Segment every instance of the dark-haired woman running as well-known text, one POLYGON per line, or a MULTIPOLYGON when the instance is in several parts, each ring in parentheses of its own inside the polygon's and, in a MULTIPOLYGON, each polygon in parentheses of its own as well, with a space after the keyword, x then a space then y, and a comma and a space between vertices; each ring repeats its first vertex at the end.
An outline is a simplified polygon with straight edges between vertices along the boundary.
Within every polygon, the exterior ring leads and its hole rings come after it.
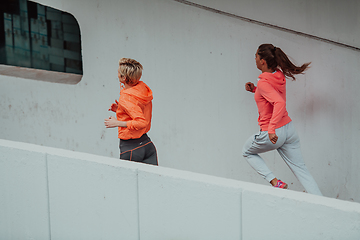
POLYGON ((250 137, 246 142, 243 148, 243 155, 251 166, 264 178, 275 187, 280 188, 289 188, 286 183, 275 177, 259 154, 276 149, 308 193, 322 195, 317 184, 305 165, 301 152, 300 145, 300 140, 286 109, 286 76, 295 80, 294 75, 303 73, 308 68, 310 63, 306 63, 299 67, 294 65, 287 56, 281 49, 270 44, 261 44, 255 55, 256 64, 258 69, 262 72, 258 79, 257 86, 250 82, 245 83, 245 89, 254 93, 254 97, 258 108, 259 116, 258 121, 260 128, 260 132, 250 137))

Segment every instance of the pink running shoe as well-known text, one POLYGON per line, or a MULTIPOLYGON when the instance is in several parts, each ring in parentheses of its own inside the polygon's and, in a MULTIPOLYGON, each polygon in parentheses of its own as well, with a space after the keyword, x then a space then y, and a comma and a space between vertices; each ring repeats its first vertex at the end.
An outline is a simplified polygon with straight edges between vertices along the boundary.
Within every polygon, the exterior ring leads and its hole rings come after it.
POLYGON ((288 187, 288 183, 287 185, 284 181, 283 183, 280 179, 276 182, 278 183, 273 187, 287 189, 288 187))

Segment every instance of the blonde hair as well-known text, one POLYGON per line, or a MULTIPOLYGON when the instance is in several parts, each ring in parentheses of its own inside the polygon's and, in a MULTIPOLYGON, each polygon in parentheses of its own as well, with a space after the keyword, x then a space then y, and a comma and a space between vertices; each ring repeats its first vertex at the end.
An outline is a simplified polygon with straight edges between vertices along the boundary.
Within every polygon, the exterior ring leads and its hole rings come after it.
POLYGON ((133 59, 127 58, 121 58, 119 61, 119 71, 121 75, 121 76, 125 76, 125 83, 132 86, 137 84, 140 79, 142 75, 143 66, 140 63, 133 59))

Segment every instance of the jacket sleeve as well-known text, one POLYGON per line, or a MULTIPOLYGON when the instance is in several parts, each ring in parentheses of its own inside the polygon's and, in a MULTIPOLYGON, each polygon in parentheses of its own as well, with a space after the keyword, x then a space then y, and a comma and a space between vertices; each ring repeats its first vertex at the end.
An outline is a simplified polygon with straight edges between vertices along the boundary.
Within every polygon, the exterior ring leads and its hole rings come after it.
POLYGON ((127 95, 123 96, 120 96, 120 100, 119 103, 122 108, 128 115, 131 119, 130 121, 127 121, 127 128, 130 130, 139 130, 144 128, 148 125, 148 121, 147 121, 141 108, 138 104, 138 102, 134 97, 127 95))
POLYGON ((276 126, 280 121, 284 115, 286 111, 286 102, 282 97, 273 87, 273 86, 265 81, 259 81, 257 87, 257 91, 273 106, 273 110, 271 118, 268 127, 268 133, 275 133, 275 130, 276 126))

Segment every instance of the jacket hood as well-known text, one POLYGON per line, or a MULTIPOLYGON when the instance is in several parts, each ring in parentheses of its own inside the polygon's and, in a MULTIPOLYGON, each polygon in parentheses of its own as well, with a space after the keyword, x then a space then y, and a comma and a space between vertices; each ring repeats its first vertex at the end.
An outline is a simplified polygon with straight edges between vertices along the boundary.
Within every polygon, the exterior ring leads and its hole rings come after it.
POLYGON ((139 80, 138 84, 128 89, 122 89, 120 93, 120 94, 129 95, 130 95, 135 98, 140 102, 144 104, 146 104, 152 101, 153 97, 153 95, 152 91, 144 82, 140 81, 139 80))
POLYGON ((271 84, 273 87, 281 92, 284 92, 286 88, 286 79, 284 75, 281 70, 277 69, 274 73, 266 72, 263 73, 259 75, 259 80, 264 80, 271 84))

